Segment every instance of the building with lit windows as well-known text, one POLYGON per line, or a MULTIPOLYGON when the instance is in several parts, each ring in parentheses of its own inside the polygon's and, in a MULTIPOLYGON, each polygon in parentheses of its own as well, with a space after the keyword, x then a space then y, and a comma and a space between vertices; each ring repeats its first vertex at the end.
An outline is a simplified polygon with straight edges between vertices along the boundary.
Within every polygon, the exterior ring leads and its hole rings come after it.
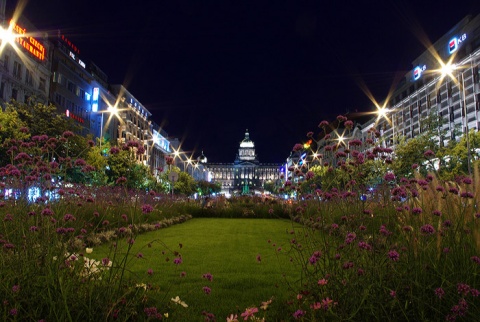
MULTIPOLYGON (((480 84, 479 80, 480 50, 480 15, 475 17, 467 16, 426 51, 412 62, 412 70, 406 74, 394 92, 392 101, 386 107, 386 115, 378 120, 377 129, 386 140, 393 145, 396 144, 396 138, 402 136, 409 139, 423 132, 422 121, 431 113, 436 113, 444 119, 444 123, 441 129, 446 135, 437 137, 439 145, 444 145, 450 140, 457 140, 471 129, 478 131, 480 127, 480 84)), ((368 125, 363 131, 368 131, 368 125)))
POLYGON ((111 85, 110 87, 116 99, 115 106, 117 110, 118 117, 112 117, 111 121, 115 124, 111 126, 114 130, 113 141, 117 140, 118 143, 126 143, 130 141, 135 141, 140 143, 143 147, 145 152, 141 154, 137 153, 137 161, 146 165, 148 165, 152 147, 153 139, 153 134, 150 121, 151 113, 122 85, 111 85))
MULTIPOLYGON (((429 48, 412 62, 412 69, 402 78, 385 107, 378 107, 375 117, 364 123, 353 132, 342 139, 345 147, 350 140, 356 139, 365 142, 368 138, 382 142, 387 146, 394 148, 401 136, 408 140, 420 134, 425 130, 422 123, 431 113, 435 113, 442 118, 444 122, 439 129, 437 139, 440 146, 447 144, 449 140, 457 140, 471 130, 479 131, 480 125, 480 15, 474 16, 469 15, 463 19, 429 48)), ((323 141, 318 152, 325 158, 329 155, 331 145, 323 141)), ((328 141, 338 140, 337 133, 345 133, 341 131, 332 132, 332 138, 328 141)))
POLYGON ((220 183, 222 188, 222 193, 229 194, 246 194, 263 193, 265 182, 277 182, 281 177, 281 164, 263 164, 259 162, 255 149, 254 142, 250 139, 248 129, 245 134, 245 138, 241 141, 235 161, 232 163, 204 163, 208 172, 210 181, 220 183))
POLYGON ((12 100, 12 99, 20 103, 26 103, 29 99, 33 99, 38 102, 44 103, 48 103, 49 85, 51 73, 50 46, 48 42, 46 33, 39 33, 33 25, 24 17, 20 17, 18 21, 14 22, 8 17, 5 17, 5 11, 6 1, 0 1, 0 31, 2 34, 0 56, 0 102, 3 106, 12 100))

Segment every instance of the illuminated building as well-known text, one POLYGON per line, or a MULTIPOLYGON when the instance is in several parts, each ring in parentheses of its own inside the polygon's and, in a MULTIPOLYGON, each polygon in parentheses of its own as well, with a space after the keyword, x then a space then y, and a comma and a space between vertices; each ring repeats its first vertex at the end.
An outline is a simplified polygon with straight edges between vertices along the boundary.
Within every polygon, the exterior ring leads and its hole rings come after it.
POLYGON ((53 45, 52 66, 52 77, 50 89, 50 100, 55 105, 60 113, 73 120, 82 129, 80 134, 85 135, 90 133, 95 137, 106 137, 101 130, 101 111, 106 109, 107 107, 101 97, 108 96, 108 77, 96 65, 91 62, 87 64, 80 58, 80 51, 78 47, 61 33, 60 29, 56 36, 50 38, 53 45))
MULTIPOLYGON (((259 163, 255 150, 254 142, 250 139, 248 129, 245 134, 245 138, 241 141, 236 159, 233 163, 204 163, 209 174, 209 180, 213 182, 217 182, 221 184, 222 188, 222 193, 237 194, 247 194, 262 193, 266 182, 279 182, 281 175, 281 164, 265 164, 259 163)), ((206 159, 202 152, 202 158, 206 159)))
MULTIPOLYGON (((343 150, 347 146, 349 141, 355 139, 364 142, 369 139, 394 149, 400 138, 412 139, 424 132, 425 119, 433 113, 443 119, 443 123, 438 130, 439 135, 435 138, 440 146, 444 146, 451 140, 459 140, 462 135, 472 130, 478 131, 480 127, 480 15, 465 17, 429 48, 412 62, 412 69, 404 75, 394 91, 391 99, 385 105, 376 108, 374 116, 343 138, 343 143, 339 150, 343 150), (452 67, 449 71, 442 74, 442 65, 452 67)), ((332 132, 329 141, 321 140, 318 151, 330 165, 335 165, 335 154, 331 147, 334 143, 337 144, 339 136, 344 132, 341 128, 338 132, 332 132)))
POLYGON ((2 35, 0 39, 1 44, 0 61, 0 102, 3 106, 12 100, 12 99, 20 103, 26 103, 30 99, 34 99, 38 102, 44 103, 48 103, 49 83, 51 74, 50 69, 51 63, 49 59, 49 45, 46 34, 40 34, 32 24, 26 19, 22 17, 15 22, 10 19, 5 17, 5 12, 6 0, 0 1, 0 24, 2 35))
POLYGON ((111 85, 110 87, 113 93, 116 97, 116 101, 115 103, 118 110, 118 117, 112 117, 111 120, 113 123, 111 126, 115 131, 112 139, 116 138, 119 143, 126 143, 130 141, 134 141, 139 142, 145 151, 143 154, 137 154, 137 161, 145 165, 149 164, 149 158, 152 147, 153 139, 153 135, 150 118, 151 114, 123 85, 111 85))
POLYGON ((435 113, 443 118, 444 122, 438 132, 446 135, 440 135, 436 138, 439 145, 446 145, 449 140, 458 140, 460 136, 473 129, 478 132, 480 125, 480 14, 475 17, 467 16, 452 29, 412 62, 412 70, 404 76, 394 92, 391 100, 387 105, 384 110, 380 110, 384 115, 368 122, 364 127, 365 138, 369 128, 375 126, 380 135, 392 146, 396 145, 400 136, 408 139, 413 138, 423 132, 422 121, 431 113, 435 113), (442 75, 442 64, 453 67, 449 74, 442 75))

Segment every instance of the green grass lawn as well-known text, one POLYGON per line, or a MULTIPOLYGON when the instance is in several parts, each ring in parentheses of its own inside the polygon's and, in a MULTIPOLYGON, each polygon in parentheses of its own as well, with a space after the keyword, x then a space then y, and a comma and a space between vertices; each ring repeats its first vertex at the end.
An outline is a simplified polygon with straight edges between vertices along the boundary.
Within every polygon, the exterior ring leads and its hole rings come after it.
MULTIPOLYGON (((152 289, 145 292, 151 298, 155 298, 159 312, 168 313, 170 321, 204 321, 203 311, 214 313, 218 321, 225 321, 226 317, 232 313, 240 315, 247 307, 260 306, 262 302, 274 298, 268 310, 269 321, 274 313, 276 321, 284 316, 292 316, 285 304, 288 296, 294 294, 288 291, 287 282, 299 280, 300 271, 294 269, 289 256, 284 250, 292 237, 288 232, 292 229, 292 222, 288 220, 256 219, 221 219, 203 218, 190 220, 185 223, 137 236, 131 252, 132 257, 128 263, 129 277, 134 276, 140 282, 152 285, 152 289), (188 305, 188 309, 173 303, 170 299, 177 296, 188 305), (181 255, 182 263, 174 265, 175 254, 171 252, 178 251, 181 255), (201 276, 209 272, 213 277, 212 282, 201 276), (210 295, 205 294, 203 287, 209 287, 211 291, 210 295), (154 272, 150 275, 146 272, 150 269, 154 272), (183 271, 186 275, 181 277, 183 271), (261 260, 256 259, 260 255, 261 260)), ((108 252, 107 245, 94 250, 95 257, 100 258, 108 252)), ((261 310, 259 317, 265 312, 261 310)))

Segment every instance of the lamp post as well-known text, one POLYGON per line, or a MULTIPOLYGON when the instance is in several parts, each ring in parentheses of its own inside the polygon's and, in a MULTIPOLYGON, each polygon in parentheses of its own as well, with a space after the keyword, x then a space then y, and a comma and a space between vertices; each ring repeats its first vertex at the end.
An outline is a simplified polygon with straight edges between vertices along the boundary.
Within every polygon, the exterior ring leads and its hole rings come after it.
POLYGON ((460 72, 461 82, 460 82, 454 77, 453 72, 454 70, 458 69, 456 65, 451 64, 451 62, 444 63, 440 61, 441 65, 441 70, 440 68, 441 75, 440 82, 448 75, 456 85, 459 91, 459 96, 462 95, 460 101, 463 106, 462 113, 464 120, 465 124, 464 131, 466 136, 467 154, 467 166, 468 174, 470 175, 472 174, 470 160, 471 156, 469 135, 468 116, 468 112, 466 102, 466 96, 464 76, 464 72, 460 72))
MULTIPOLYGON (((104 115, 105 113, 109 113, 110 114, 108 119, 107 122, 108 123, 109 123, 113 115, 118 117, 118 108, 115 106, 111 106, 111 105, 107 103, 108 105, 108 107, 106 111, 102 111, 101 114, 100 134, 100 150, 101 152, 101 147, 103 140, 103 133, 104 127, 103 129, 104 119, 104 115)), ((106 127, 108 124, 105 126, 106 127)))

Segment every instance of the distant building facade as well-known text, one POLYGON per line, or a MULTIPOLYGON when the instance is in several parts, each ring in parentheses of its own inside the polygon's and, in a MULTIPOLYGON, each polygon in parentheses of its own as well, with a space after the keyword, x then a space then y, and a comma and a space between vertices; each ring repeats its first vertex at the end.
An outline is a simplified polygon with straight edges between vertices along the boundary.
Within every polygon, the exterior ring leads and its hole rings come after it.
POLYGON ((248 129, 245 134, 245 138, 241 141, 235 161, 232 163, 204 163, 208 172, 210 181, 220 183, 222 188, 222 193, 229 194, 246 194, 263 193, 265 182, 274 182, 281 179, 282 172, 281 170, 282 164, 263 164, 258 161, 254 143, 250 138, 248 129))
POLYGON ((5 10, 6 2, 3 0, 0 3, 0 27, 6 31, 10 30, 13 37, 6 36, 1 40, 0 51, 0 102, 3 107, 12 100, 22 103, 35 98, 36 102, 44 103, 48 102, 49 87, 51 74, 51 68, 50 45, 47 39, 48 37, 46 33, 40 35, 34 26, 24 17, 20 17, 17 22, 5 17, 5 10), (13 48, 18 48, 18 52, 13 48))

